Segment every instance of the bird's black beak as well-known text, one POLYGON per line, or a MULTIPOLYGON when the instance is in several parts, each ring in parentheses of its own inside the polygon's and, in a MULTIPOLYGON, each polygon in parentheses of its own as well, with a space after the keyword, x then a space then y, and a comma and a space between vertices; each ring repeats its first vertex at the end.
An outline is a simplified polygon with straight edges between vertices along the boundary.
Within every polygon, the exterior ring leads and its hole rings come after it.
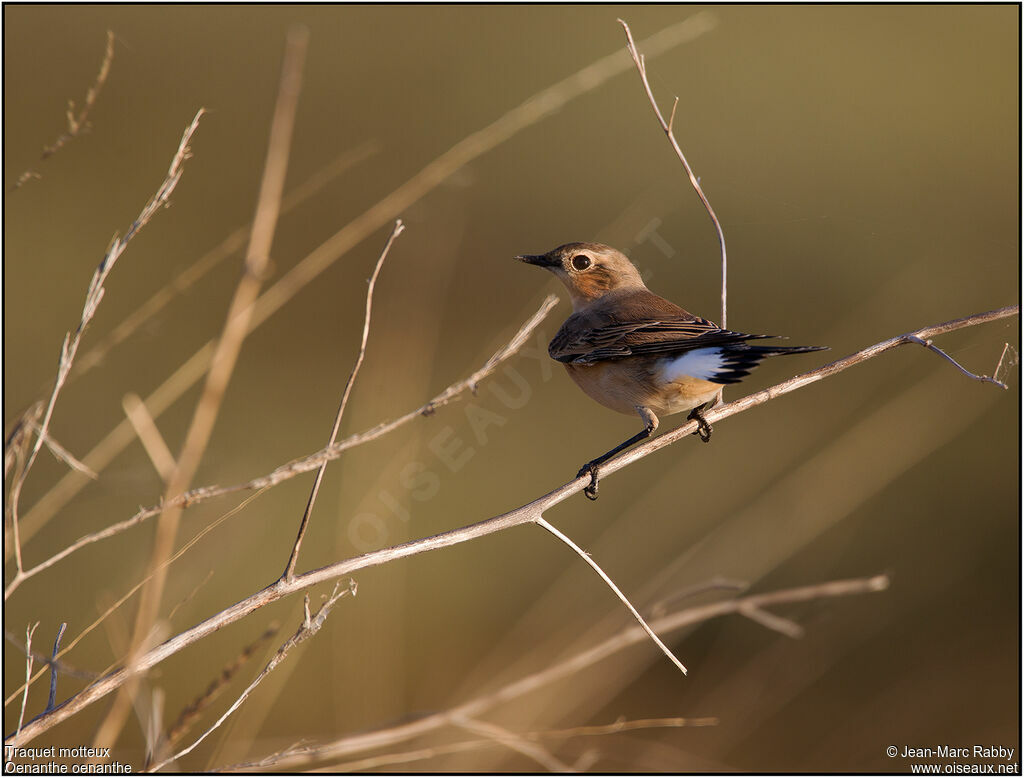
POLYGON ((551 257, 550 253, 542 255, 519 255, 514 258, 528 264, 546 268, 561 267, 561 262, 551 257))

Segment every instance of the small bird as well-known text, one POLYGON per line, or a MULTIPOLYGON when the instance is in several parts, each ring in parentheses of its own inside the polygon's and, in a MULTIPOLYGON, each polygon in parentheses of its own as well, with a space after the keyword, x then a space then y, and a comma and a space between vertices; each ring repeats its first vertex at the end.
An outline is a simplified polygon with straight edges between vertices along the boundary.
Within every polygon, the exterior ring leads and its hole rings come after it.
POLYGON ((718 402, 722 385, 740 382, 765 357, 825 350, 819 346, 793 347, 749 345, 747 341, 776 336, 745 334, 719 328, 712 321, 696 316, 648 290, 635 266, 618 250, 600 243, 578 242, 562 245, 542 255, 518 255, 515 259, 550 270, 567 287, 574 310, 549 345, 549 356, 564 364, 569 375, 588 396, 603 405, 622 414, 639 414, 645 429, 580 468, 577 478, 589 473, 592 481, 583 491, 592 500, 597 498, 599 466, 621 451, 650 436, 659 425, 659 416, 690 410, 689 419, 698 421, 698 435, 708 443, 712 429, 701 413, 718 402))

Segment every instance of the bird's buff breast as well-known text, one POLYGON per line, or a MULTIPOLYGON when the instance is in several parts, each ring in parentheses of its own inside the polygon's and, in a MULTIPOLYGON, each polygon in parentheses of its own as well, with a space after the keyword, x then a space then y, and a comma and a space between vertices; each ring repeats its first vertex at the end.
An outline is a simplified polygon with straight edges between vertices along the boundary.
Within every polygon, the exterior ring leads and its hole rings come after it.
POLYGON ((568 374, 589 397, 612 410, 634 416, 637 405, 649 408, 657 415, 668 415, 693 409, 713 400, 721 387, 717 384, 690 376, 680 376, 668 382, 655 378, 660 371, 645 360, 626 359, 589 365, 581 364, 564 364, 568 374))

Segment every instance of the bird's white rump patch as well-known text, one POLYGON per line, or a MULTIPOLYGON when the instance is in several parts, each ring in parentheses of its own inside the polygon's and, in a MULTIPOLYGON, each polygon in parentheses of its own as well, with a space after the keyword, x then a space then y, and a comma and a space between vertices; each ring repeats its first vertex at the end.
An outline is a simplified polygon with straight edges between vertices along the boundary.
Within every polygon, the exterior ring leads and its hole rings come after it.
POLYGON ((684 377, 691 377, 711 381, 727 368, 721 347, 708 347, 685 352, 679 356, 665 362, 661 367, 661 379, 665 382, 676 381, 684 377))

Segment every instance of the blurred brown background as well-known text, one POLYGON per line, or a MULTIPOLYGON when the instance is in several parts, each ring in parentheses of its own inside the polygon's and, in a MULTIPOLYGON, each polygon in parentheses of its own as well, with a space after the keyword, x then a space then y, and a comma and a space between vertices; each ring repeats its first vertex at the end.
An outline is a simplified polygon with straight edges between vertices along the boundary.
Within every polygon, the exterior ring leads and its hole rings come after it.
MULTIPOLYGON (((604 481, 597 504, 576 496, 546 517, 588 549, 642 610, 718 575, 745 581, 756 592, 887 572, 888 592, 776 608, 807 630, 797 641, 736 615, 667 636, 691 672, 683 679, 648 642, 483 716, 515 733, 656 717, 718 717, 718 725, 544 741, 567 764, 592 751, 591 769, 610 771, 909 770, 908 760, 886 758, 886 746, 1019 745, 1019 370, 1009 370, 1010 392, 969 380, 924 349, 904 348, 718 425, 711 446, 687 439, 604 481)), ((701 10, 695 7, 5 7, 4 411, 6 428, 51 382, 63 334, 77 323, 88 280, 115 230, 123 232, 159 184, 187 122, 206 107, 174 204, 142 231, 116 267, 82 353, 253 214, 287 27, 304 22, 312 34, 287 183, 295 188, 346 152, 364 148, 362 159, 280 220, 268 286, 325 240, 457 142, 554 82, 625 45, 616 17, 628 19, 638 41, 701 10), (110 77, 91 115, 92 129, 42 164, 38 154, 62 132, 66 99, 81 101, 99 66, 107 28, 118 36, 110 77), (25 168, 43 176, 11 192, 25 168)), ((765 365, 728 400, 910 329, 1017 302, 1019 283, 1019 8, 990 7, 715 7, 715 29, 648 62, 653 88, 667 110, 678 94, 677 134, 721 219, 730 249, 730 327, 833 348, 765 365)), ((366 361, 341 432, 354 433, 410 410, 477 368, 515 332, 557 282, 510 259, 572 240, 601 240, 628 251, 657 292, 708 318, 719 318, 717 240, 630 69, 475 160, 399 215, 407 224, 379 279, 366 361)), ((183 769, 207 769, 444 710, 567 657, 632 624, 628 614, 582 562, 541 530, 527 527, 360 573, 358 598, 342 601, 321 634, 296 650, 229 723, 180 764, 183 769)), ((582 463, 635 431, 636 421, 591 404, 554 364, 523 353, 478 392, 347 455, 329 467, 299 569, 488 518, 563 484, 582 463), (435 478, 429 499, 403 478, 415 462, 435 478), (434 451, 442 440, 466 460, 454 473, 434 451), (473 427, 469 406, 488 420, 473 427)), ((383 226, 326 270, 248 338, 195 485, 242 482, 323 445, 358 344, 366 279, 388 232, 383 226)), ((148 394, 220 329, 241 263, 236 253, 63 391, 50 429, 59 442, 82 457, 121 419, 124 393, 148 394)), ((282 569, 313 477, 304 475, 270 491, 210 533, 171 567, 164 609, 173 635, 269 583, 282 569)), ((154 531, 152 522, 82 551, 19 588, 3 611, 9 634, 40 620, 37 642, 47 651, 60 621, 69 622, 67 644, 143 575, 154 531)), ((298 623, 302 603, 294 597, 260 611, 157 667, 146 690, 162 688, 169 722, 274 618, 285 624, 192 732, 208 726, 298 623)), ((24 546, 28 565, 160 498, 162 482, 135 441, 24 546)), ((1019 349, 1017 318, 942 337, 938 343, 973 371, 991 374, 1005 341, 1019 349)), ((75 667, 98 672, 117 660, 137 604, 133 599, 64 658, 75 667)), ((415 770, 537 770, 526 756, 500 746, 397 766, 415 770)), ((111 697, 49 732, 33 745, 89 743, 111 697)), ((156 420, 177 453, 198 394, 193 388, 156 420)), ((44 451, 24 490, 23 514, 66 472, 44 451)), ((179 544, 241 502, 228 497, 186 511, 179 544)), ((140 765, 144 738, 133 717, 114 757, 140 765)), ((23 654, 5 643, 5 697, 23 680, 23 654)), ((391 751, 477 738, 451 726, 391 751)), ((540 328, 544 345, 570 309, 564 300, 540 328)), ((29 716, 46 706, 45 679, 29 695, 29 716)), ((5 706, 4 733, 17 726, 18 702, 5 706)), ((62 677, 60 699, 84 682, 62 677)))

